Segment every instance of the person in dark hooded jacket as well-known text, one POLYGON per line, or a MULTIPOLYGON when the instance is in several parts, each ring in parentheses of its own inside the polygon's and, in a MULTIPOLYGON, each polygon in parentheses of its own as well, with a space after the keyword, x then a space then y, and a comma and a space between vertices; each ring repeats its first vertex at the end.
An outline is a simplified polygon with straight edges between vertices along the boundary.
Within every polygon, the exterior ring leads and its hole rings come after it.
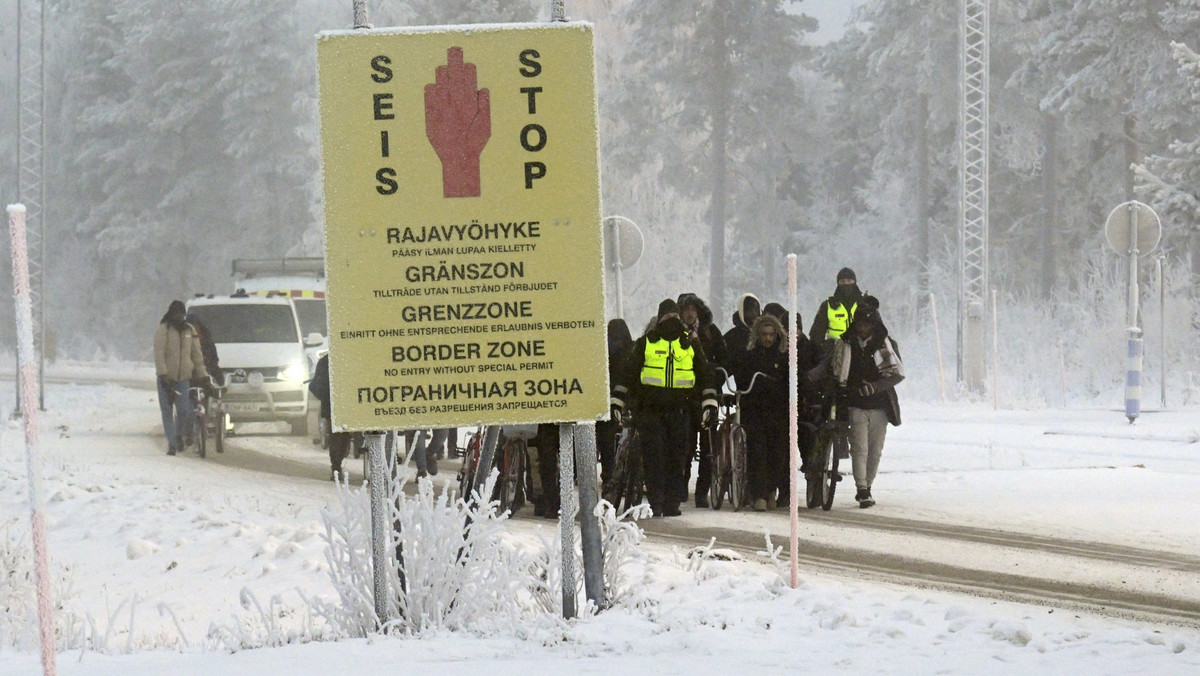
POLYGON ((789 319, 787 310, 779 303, 775 302, 771 302, 764 305, 762 312, 773 316, 787 329, 789 319))
POLYGON ((761 313, 761 305, 757 297, 750 293, 744 293, 738 299, 736 305, 737 309, 732 316, 733 327, 724 334, 723 338, 727 353, 725 361, 719 365, 724 366, 729 376, 733 374, 741 357, 745 354, 746 348, 751 339, 750 327, 761 313))
POLYGON ((836 281, 837 285, 834 294, 822 302, 813 318, 813 323, 809 332, 809 337, 814 346, 823 351, 827 346, 827 341, 838 338, 845 332, 853 318, 863 295, 857 284, 855 272, 847 267, 839 270, 836 281))
MULTIPOLYGON (((186 317, 186 321, 193 327, 199 340, 204 363, 207 374, 219 384, 224 382, 221 369, 219 365, 219 357, 217 349, 210 332, 207 327, 196 315, 189 313, 186 317)), ((212 397, 216 394, 211 383, 206 379, 201 383, 212 397)))
POLYGON ((331 392, 329 366, 329 353, 321 356, 314 369, 314 374, 308 385, 309 392, 320 401, 320 416, 325 421, 326 429, 331 430, 328 450, 331 467, 330 480, 339 481, 344 477, 342 465, 344 460, 349 453, 353 434, 346 432, 332 432, 331 411, 331 392))
MULTIPOLYGON (((746 346, 746 353, 735 376, 739 390, 751 390, 741 397, 741 420, 747 435, 747 490, 755 512, 775 507, 775 493, 778 486, 787 486, 790 400, 789 393, 787 335, 783 326, 774 315, 763 313, 751 327, 753 338, 746 346), (764 374, 755 379, 755 373, 764 374)), ((788 492, 785 488, 779 496, 780 502, 786 505, 788 492)))
MULTIPOLYGON (((692 293, 680 294, 677 300, 685 329, 689 334, 698 338, 711 366, 723 365, 727 359, 727 348, 720 330, 712 323, 712 312, 700 297, 692 293)), ((695 492, 695 507, 708 508, 708 492, 711 485, 712 473, 711 445, 709 434, 701 432, 702 412, 698 400, 692 408, 691 425, 692 450, 685 465, 680 489, 682 501, 686 501, 690 481, 692 458, 697 447, 694 439, 698 437, 699 458, 695 492)))
MULTIPOLYGON (((621 318, 615 318, 608 321, 607 330, 608 369, 610 383, 616 383, 628 358, 634 342, 626 322, 621 318)), ((620 428, 620 421, 615 419, 596 422, 596 438, 601 467, 601 482, 603 486, 611 481, 615 460, 617 434, 620 428)))
MULTIPOLYGON (((888 424, 900 425, 900 408, 894 387, 904 379, 904 371, 896 341, 890 337, 878 311, 878 301, 870 296, 864 296, 849 328, 839 339, 847 345, 850 362, 846 384, 849 395, 847 403, 850 426, 849 444, 854 478, 857 490, 855 498, 863 509, 876 504, 871 491, 879 466, 888 424)), ((811 381, 821 381, 834 371, 832 351, 808 376, 811 381)))
POLYGON ((682 480, 684 461, 690 459, 690 413, 693 400, 700 398, 705 426, 715 422, 717 401, 709 364, 699 341, 686 333, 676 301, 667 298, 660 303, 654 328, 635 342, 612 392, 612 416, 619 419, 630 396, 637 401, 634 418, 642 439, 648 500, 655 516, 678 516, 681 499, 677 487, 682 480))

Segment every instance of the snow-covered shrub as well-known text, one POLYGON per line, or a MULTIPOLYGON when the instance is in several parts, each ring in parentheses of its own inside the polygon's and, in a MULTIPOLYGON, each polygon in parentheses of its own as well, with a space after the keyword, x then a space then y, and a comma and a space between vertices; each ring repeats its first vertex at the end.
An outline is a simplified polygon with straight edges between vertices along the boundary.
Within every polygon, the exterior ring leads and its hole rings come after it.
MULTIPOLYGON (((403 479, 394 479, 391 494, 401 496, 392 503, 390 529, 386 545, 388 572, 387 633, 412 634, 443 630, 469 632, 479 635, 509 634, 522 638, 541 628, 561 626, 562 550, 558 528, 551 539, 514 537, 507 526, 507 515, 496 513, 497 503, 477 500, 469 503, 447 488, 438 493, 430 480, 419 480, 415 496, 403 493, 403 479), (397 551, 404 561, 400 567, 397 551)), ((340 486, 337 500, 323 511, 330 577, 337 594, 337 602, 309 601, 314 613, 339 636, 362 637, 380 630, 375 608, 371 548, 369 489, 340 486)), ((621 520, 620 516, 648 516, 647 507, 637 507, 623 515, 617 515, 610 504, 601 500, 596 509, 602 541, 606 598, 610 604, 634 602, 644 590, 629 572, 642 560, 637 547, 644 536, 634 520, 621 520)), ((577 558, 577 579, 571 581, 581 615, 593 610, 583 597, 582 562, 577 558)), ((494 471, 480 491, 490 496, 497 475, 494 471)), ((576 528, 576 552, 580 551, 579 532, 576 528)))
POLYGON ((3 534, 0 538, 0 645, 28 649, 30 640, 36 635, 36 602, 34 598, 33 571, 32 559, 28 547, 22 544, 20 536, 14 532, 15 518, 0 526, 3 534))
MULTIPOLYGON (((392 503, 390 522, 397 526, 387 534, 387 582, 390 593, 386 602, 387 632, 406 634, 440 630, 465 631, 485 635, 537 626, 550 618, 538 597, 544 596, 546 583, 536 573, 546 567, 537 560, 554 561, 553 552, 525 552, 504 538, 506 515, 496 513, 496 503, 468 503, 446 489, 437 495, 430 480, 418 481, 416 496, 404 495, 402 478, 392 481, 391 495, 401 496, 392 503), (403 559, 402 567, 398 562, 397 552, 403 559)), ((369 489, 341 487, 337 503, 324 511, 331 579, 340 599, 336 604, 316 604, 316 612, 346 636, 364 636, 380 629, 375 610, 371 549, 369 489)), ((481 491, 489 496, 496 478, 494 472, 481 491)))
MULTIPOLYGON (((19 527, 19 520, 14 518, 0 524, 0 647, 6 646, 24 650, 34 650, 38 642, 38 625, 36 587, 33 555, 27 532, 19 527)), ((86 630, 87 624, 78 614, 63 606, 72 598, 69 570, 52 569, 50 594, 53 605, 55 644, 58 649, 70 649, 90 645, 86 630)))

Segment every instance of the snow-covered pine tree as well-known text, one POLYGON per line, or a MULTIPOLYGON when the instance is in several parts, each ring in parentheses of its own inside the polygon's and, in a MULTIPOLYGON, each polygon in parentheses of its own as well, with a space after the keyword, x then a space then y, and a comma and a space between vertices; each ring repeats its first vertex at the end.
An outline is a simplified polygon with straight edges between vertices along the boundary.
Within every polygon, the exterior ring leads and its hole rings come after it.
MULTIPOLYGON (((727 260, 742 252, 755 250, 777 233, 759 210, 764 199, 775 199, 775 185, 788 171, 792 152, 801 153, 804 149, 784 145, 806 115, 802 86, 793 74, 808 56, 802 36, 816 27, 811 18, 785 11, 785 3, 778 0, 735 2, 731 0, 646 0, 627 5, 622 15, 628 24, 630 43, 624 55, 622 84, 605 113, 614 124, 619 141, 607 146, 611 154, 606 159, 625 167, 627 176, 650 166, 656 170, 639 177, 678 191, 685 198, 707 204, 707 229, 690 219, 666 221, 657 237, 694 250, 708 243, 709 303, 720 316, 724 314, 723 300, 738 295, 725 271, 727 260)), ((661 289, 659 293, 673 296, 682 289, 661 289)))

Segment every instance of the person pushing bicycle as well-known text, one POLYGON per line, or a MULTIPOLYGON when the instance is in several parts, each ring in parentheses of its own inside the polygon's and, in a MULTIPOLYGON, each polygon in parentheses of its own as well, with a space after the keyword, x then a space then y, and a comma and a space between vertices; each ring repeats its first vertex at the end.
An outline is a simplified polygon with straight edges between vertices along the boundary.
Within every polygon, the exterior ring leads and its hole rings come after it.
MULTIPOLYGON (((890 337, 878 311, 878 300, 871 296, 864 296, 848 328, 839 339, 848 345, 850 362, 846 384, 850 429, 849 442, 853 473, 857 490, 855 498, 862 509, 876 505, 871 489, 878 470, 888 424, 900 425, 900 410, 895 386, 904 379, 904 371, 896 342, 890 337)), ((808 373, 808 378, 814 382, 821 381, 832 371, 830 354, 819 365, 808 373)))
POLYGON ((717 412, 717 391, 712 381, 711 369, 700 342, 685 331, 677 302, 667 298, 659 304, 655 326, 635 342, 612 392, 611 404, 613 419, 619 419, 630 395, 638 401, 635 423, 642 438, 648 499, 654 516, 679 516, 682 497, 677 487, 683 481, 684 463, 690 461, 694 436, 690 436, 690 409, 696 399, 701 401, 703 425, 707 426, 715 423, 717 412))

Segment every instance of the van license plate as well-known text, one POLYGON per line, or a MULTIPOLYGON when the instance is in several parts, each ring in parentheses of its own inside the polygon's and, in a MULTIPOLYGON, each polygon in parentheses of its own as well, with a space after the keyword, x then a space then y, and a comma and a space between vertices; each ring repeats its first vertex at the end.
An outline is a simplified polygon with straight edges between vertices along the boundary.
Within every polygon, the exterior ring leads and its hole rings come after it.
POLYGON ((259 411, 260 405, 255 403, 237 402, 224 402, 223 406, 226 412, 233 413, 255 413, 259 411))

